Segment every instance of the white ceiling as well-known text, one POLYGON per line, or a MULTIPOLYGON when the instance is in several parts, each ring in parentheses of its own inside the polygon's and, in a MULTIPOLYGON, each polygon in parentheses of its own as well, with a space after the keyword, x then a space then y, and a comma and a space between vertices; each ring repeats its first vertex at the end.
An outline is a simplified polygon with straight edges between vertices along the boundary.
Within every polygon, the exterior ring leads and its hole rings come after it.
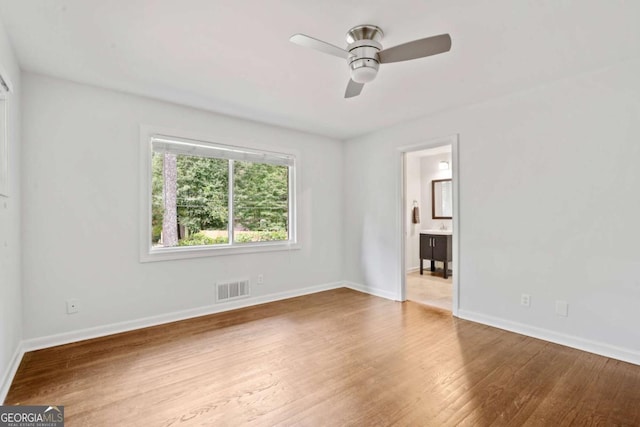
POLYGON ((263 122, 344 139, 429 114, 470 104, 637 56, 640 51, 640 1, 608 0, 367 0, 0 0, 0 13, 23 69, 147 96, 263 122), (344 100, 343 95, 348 78, 348 68, 343 60, 289 43, 290 35, 300 32, 346 47, 344 35, 351 26, 368 23, 378 25, 386 33, 382 42, 385 47, 436 34, 451 33, 453 45, 449 53, 413 61, 383 65, 376 80, 365 87, 360 97, 344 100))

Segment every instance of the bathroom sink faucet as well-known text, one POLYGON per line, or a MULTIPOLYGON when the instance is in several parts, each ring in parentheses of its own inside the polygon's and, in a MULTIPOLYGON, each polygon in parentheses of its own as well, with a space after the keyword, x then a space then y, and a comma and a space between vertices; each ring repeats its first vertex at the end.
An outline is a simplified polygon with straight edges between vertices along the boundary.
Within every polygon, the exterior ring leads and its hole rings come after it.
POLYGON ((447 230, 447 228, 445 224, 443 223, 441 223, 440 230, 447 230))

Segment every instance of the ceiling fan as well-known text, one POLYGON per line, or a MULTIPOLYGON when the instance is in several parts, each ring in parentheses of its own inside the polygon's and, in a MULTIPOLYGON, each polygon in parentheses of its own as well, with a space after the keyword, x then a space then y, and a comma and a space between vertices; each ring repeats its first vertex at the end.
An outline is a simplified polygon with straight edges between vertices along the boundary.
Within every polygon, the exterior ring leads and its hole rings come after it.
POLYGON ((397 62, 431 56, 449 51, 451 47, 451 38, 448 33, 416 40, 382 50, 380 42, 383 37, 383 32, 379 27, 372 25, 360 25, 350 29, 347 33, 346 38, 348 46, 344 49, 318 39, 302 34, 296 34, 290 37, 290 41, 302 46, 312 48, 325 53, 346 59, 350 69, 351 76, 345 92, 345 98, 355 97, 360 94, 365 84, 371 82, 376 77, 380 64, 397 62))

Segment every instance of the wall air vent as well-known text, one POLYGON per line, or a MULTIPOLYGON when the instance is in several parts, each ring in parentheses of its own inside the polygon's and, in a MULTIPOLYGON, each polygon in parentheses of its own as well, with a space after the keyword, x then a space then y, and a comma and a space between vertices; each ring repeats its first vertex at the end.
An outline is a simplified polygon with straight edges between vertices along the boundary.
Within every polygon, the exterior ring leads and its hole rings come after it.
POLYGON ((216 283, 216 302, 224 302, 242 298, 250 297, 250 293, 249 280, 247 279, 240 280, 227 282, 216 283))

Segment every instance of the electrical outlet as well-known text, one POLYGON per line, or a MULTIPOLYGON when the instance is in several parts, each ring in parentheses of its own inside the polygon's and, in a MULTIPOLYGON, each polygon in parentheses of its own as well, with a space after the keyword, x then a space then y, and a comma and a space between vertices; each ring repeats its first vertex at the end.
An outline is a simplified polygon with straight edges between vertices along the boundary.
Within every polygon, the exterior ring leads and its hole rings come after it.
POLYGON ((522 294, 521 297, 521 305, 524 306, 529 307, 531 303, 529 294, 522 294))
POLYGON ((78 313, 79 311, 79 304, 80 304, 78 299, 70 299, 66 301, 67 314, 71 314, 78 313))
POLYGON ((264 278, 263 274, 259 274, 257 277, 257 284, 260 285, 264 284, 264 278))
POLYGON ((557 300, 556 303, 556 314, 559 316, 567 317, 568 315, 568 303, 565 301, 557 300))

